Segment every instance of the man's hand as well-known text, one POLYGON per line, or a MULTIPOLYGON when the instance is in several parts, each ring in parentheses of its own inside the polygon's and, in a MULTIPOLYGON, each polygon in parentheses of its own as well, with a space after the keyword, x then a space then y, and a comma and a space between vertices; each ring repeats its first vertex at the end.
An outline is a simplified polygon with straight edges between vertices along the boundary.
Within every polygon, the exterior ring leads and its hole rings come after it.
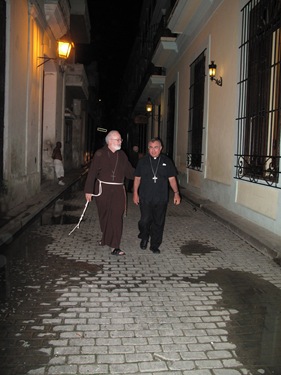
POLYGON ((179 205, 181 201, 181 198, 178 192, 176 193, 174 193, 174 203, 175 205, 179 205))
POLYGON ((92 194, 86 193, 85 196, 87 202, 91 202, 92 198, 92 194))
POLYGON ((133 200, 134 204, 139 205, 139 196, 137 192, 134 192, 133 195, 133 200))
POLYGON ((141 180, 141 177, 137 176, 136 175, 134 179, 133 194, 133 200, 134 204, 139 205, 139 195, 138 193, 141 180))

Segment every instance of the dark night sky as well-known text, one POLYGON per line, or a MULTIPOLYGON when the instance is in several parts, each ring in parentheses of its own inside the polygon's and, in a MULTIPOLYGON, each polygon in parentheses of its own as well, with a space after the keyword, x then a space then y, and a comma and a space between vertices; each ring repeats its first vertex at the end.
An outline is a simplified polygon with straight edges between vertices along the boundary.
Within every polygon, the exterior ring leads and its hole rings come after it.
POLYGON ((77 46, 76 56, 77 61, 86 65, 93 61, 97 61, 100 75, 100 92, 102 100, 109 102, 110 106, 114 106, 116 102, 118 94, 118 89, 135 39, 139 29, 139 18, 142 4, 142 0, 88 0, 88 4, 91 21, 91 45, 77 46))

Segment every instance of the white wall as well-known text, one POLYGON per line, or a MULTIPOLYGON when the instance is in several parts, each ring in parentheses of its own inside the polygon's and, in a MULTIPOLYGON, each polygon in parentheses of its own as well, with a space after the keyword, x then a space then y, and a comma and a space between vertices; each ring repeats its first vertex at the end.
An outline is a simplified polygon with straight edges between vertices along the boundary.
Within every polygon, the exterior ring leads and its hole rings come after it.
POLYGON ((183 34, 178 37, 179 52, 173 64, 167 71, 167 76, 165 86, 165 102, 167 103, 168 87, 176 81, 178 95, 177 100, 178 109, 176 126, 177 144, 175 159, 179 173, 180 184, 190 190, 260 225, 276 234, 281 235, 281 190, 235 180, 234 175, 237 130, 238 102, 239 56, 239 51, 241 27, 241 9, 245 2, 224 0, 206 22, 191 35, 183 34), (204 163, 202 172, 195 171, 186 169, 186 160, 189 114, 190 65, 206 48, 206 68, 204 125, 203 144, 204 163), (222 76, 223 80, 222 88, 208 79, 208 65, 213 59, 217 65, 217 76, 222 76))
MULTIPOLYGON (((8 194, 0 197, 1 212, 12 208, 40 191, 42 175, 42 163, 46 163, 42 155, 46 149, 49 158, 50 150, 54 145, 57 133, 63 137, 63 124, 62 117, 64 99, 62 85, 63 81, 57 74, 49 96, 57 103, 52 109, 52 121, 49 121, 48 138, 50 142, 42 142, 43 136, 43 73, 45 65, 37 66, 44 61, 41 56, 56 56, 56 41, 47 25, 44 12, 43 1, 31 2, 27 0, 18 0, 14 1, 7 1, 6 46, 5 108, 4 113, 4 182, 7 187, 8 194)), ((50 166, 50 172, 53 177, 53 166, 50 166)), ((51 60, 48 64, 55 64, 51 60)), ((57 66, 54 71, 57 73, 57 66)))
POLYGON ((4 132, 4 179, 7 183, 9 194, 5 203, 9 205, 15 205, 29 195, 38 191, 40 184, 40 118, 41 114, 40 107, 40 76, 37 70, 37 58, 40 48, 40 37, 42 40, 42 32, 33 18, 28 16, 28 2, 24 0, 7 2, 7 15, 6 66, 4 132))

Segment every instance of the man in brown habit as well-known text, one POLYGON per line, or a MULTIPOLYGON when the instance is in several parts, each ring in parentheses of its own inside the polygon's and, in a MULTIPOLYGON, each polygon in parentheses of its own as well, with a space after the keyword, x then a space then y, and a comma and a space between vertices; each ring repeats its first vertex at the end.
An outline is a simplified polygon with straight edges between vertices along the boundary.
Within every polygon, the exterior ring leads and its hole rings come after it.
POLYGON ((134 169, 130 163, 125 153, 121 148, 122 141, 120 133, 115 130, 111 130, 107 135, 105 139, 107 145, 96 151, 92 160, 89 170, 84 189, 86 201, 91 202, 93 195, 96 199, 96 203, 98 211, 100 226, 102 234, 100 245, 106 245, 112 248, 112 255, 125 255, 125 252, 120 249, 120 245, 123 227, 123 215, 125 211, 126 199, 126 193, 124 185, 124 179, 134 179, 134 169))

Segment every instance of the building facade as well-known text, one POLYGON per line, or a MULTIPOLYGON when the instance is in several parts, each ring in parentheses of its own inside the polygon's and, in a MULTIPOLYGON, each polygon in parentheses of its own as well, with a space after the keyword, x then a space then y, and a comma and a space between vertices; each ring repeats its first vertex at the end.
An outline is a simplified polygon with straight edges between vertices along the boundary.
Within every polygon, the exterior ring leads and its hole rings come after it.
POLYGON ((136 41, 130 64, 123 83, 122 106, 127 109, 130 124, 129 137, 139 140, 141 147, 145 147, 147 139, 154 136, 160 136, 164 143, 164 150, 175 162, 178 172, 179 183, 186 190, 220 205, 226 209, 266 229, 273 234, 281 236, 281 162, 280 153, 281 133, 281 0, 196 0, 160 1, 144 0, 140 26, 140 34, 136 41), (148 116, 144 109, 148 100, 152 103, 152 110, 148 116), (215 77, 209 77, 209 65, 216 66, 215 77))
POLYGON ((88 81, 84 66, 75 62, 75 48, 69 57, 66 61, 58 57, 58 42, 67 36, 75 43, 90 43, 90 22, 86 0, 1 0, 1 68, 1 92, 0 135, 1 192, 0 196, 1 212, 4 213, 37 193, 45 180, 55 180, 52 151, 57 141, 61 141, 65 169, 78 168, 84 163, 85 149, 85 131, 88 119, 87 115, 88 81))

